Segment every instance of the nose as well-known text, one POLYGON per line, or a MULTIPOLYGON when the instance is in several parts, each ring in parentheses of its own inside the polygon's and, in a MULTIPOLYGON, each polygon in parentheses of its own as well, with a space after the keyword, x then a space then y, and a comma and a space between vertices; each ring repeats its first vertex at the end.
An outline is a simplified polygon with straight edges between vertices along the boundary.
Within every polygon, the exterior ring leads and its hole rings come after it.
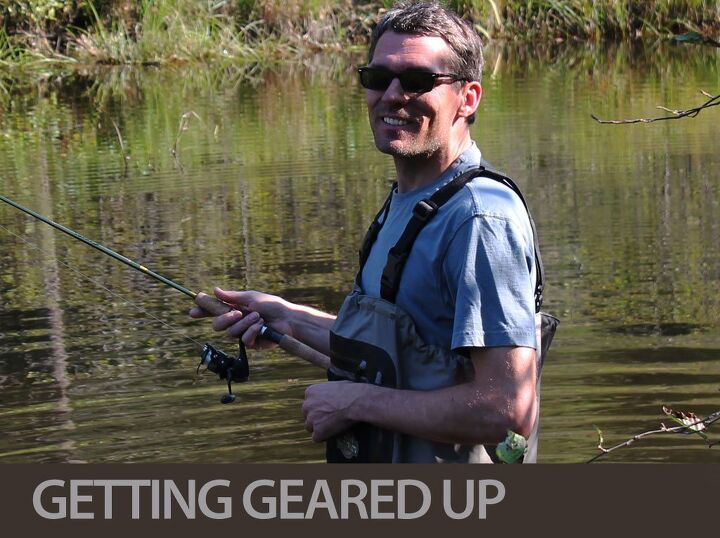
POLYGON ((401 85, 399 79, 396 77, 394 77, 390 84, 383 94, 382 99, 385 102, 406 102, 408 99, 408 94, 404 90, 401 85))

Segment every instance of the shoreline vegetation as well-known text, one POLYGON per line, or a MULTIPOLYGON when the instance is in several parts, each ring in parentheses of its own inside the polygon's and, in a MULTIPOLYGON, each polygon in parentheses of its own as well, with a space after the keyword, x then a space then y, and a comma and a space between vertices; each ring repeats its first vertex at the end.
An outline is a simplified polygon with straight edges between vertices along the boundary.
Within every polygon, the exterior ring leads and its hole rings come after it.
MULTIPOLYGON (((379 13, 393 4, 388 0, 139 0, 1 0, 0 5, 0 71, 14 71, 37 68, 101 65, 167 65, 200 63, 224 66, 243 63, 270 63, 323 53, 335 55, 363 51, 379 13)), ((561 43, 656 42, 691 32, 696 36, 691 42, 715 43, 720 26, 720 4, 715 0, 448 0, 448 4, 471 21, 487 42, 504 42, 547 47, 561 43)))

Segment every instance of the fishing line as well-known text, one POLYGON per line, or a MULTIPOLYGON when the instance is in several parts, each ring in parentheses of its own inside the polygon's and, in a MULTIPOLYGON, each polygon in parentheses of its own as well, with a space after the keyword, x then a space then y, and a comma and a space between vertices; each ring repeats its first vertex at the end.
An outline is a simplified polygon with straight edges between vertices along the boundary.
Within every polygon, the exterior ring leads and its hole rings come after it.
MULTIPOLYGON (((156 321, 172 332, 188 340, 202 348, 201 359, 196 369, 198 374, 202 366, 227 381, 228 393, 222 396, 221 403, 225 404, 234 402, 236 398, 232 391, 232 382, 246 382, 249 377, 249 363, 245 347, 239 339, 239 350, 237 358, 233 358, 218 350, 208 343, 203 344, 189 336, 132 301, 121 296, 56 256, 56 260, 65 267, 104 290, 112 296, 129 305, 156 321)), ((188 295, 197 295, 176 283, 165 278, 93 241, 82 238, 82 242, 87 243, 136 269, 179 290, 188 295)), ((42 249, 1 224, 0 229, 7 231, 11 235, 19 239, 26 245, 42 254, 47 254, 42 249)), ((80 238, 79 234, 53 222, 52 226, 61 229, 73 237, 80 238)), ((45 217, 40 216, 40 220, 50 223, 45 217)), ((0 196, 3 201, 8 200, 0 196)))
MULTIPOLYGON (((56 260, 65 267, 105 291, 113 297, 125 304, 133 307, 137 310, 160 324, 171 332, 176 334, 192 342, 202 349, 205 345, 191 337, 172 325, 153 314, 143 307, 113 291, 101 283, 72 266, 61 258, 56 256, 56 260)), ((43 249, 32 243, 20 235, 0 224, 0 228, 21 241, 29 247, 43 254, 47 254, 43 249)))
MULTIPOLYGON (((222 379, 226 379, 228 384, 228 393, 221 399, 221 403, 231 403, 235 398, 230 387, 233 381, 247 381, 249 374, 248 358, 242 339, 238 340, 239 349, 237 358, 232 358, 207 343, 203 345, 129 300, 115 293, 65 262, 57 260, 62 264, 121 300, 136 308, 173 332, 202 347, 201 360, 197 370, 202 366, 215 373, 222 379)), ((99 243, 80 234, 75 231, 15 202, 0 194, 0 200, 99 251, 177 290, 190 297, 206 312, 215 316, 219 316, 236 309, 242 311, 237 306, 228 304, 201 292, 196 293, 99 243)), ((326 355, 289 335, 281 333, 264 324, 260 330, 260 336, 278 344, 280 348, 292 354, 326 370, 331 367, 331 359, 326 355)), ((33 245, 20 236, 0 225, 3 229, 38 251, 45 254, 42 249, 33 245)))

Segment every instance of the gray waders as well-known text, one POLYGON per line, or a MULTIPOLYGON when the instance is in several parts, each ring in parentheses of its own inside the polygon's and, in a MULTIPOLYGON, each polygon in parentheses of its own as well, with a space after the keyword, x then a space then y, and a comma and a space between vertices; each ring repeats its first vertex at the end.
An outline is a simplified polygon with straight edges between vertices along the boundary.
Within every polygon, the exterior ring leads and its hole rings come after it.
MULTIPOLYGON (((362 270, 389 210, 391 194, 367 231, 360 253, 360 267, 354 288, 345 300, 330 333, 330 347, 333 366, 327 375, 330 380, 348 379, 357 382, 365 382, 392 388, 427 391, 443 388, 467 381, 474 373, 470 359, 452 351, 424 343, 418 335, 412 318, 395 304, 402 271, 413 244, 421 230, 443 205, 471 179, 482 176, 501 182, 517 194, 527 209, 527 205, 518 188, 510 179, 484 166, 480 166, 461 175, 442 187, 429 198, 421 201, 414 207, 413 214, 397 244, 390 250, 381 280, 381 299, 363 295, 360 285, 362 270)), ((326 455, 329 463, 379 463, 400 462, 429 463, 433 462, 490 463, 496 461, 495 447, 445 444, 388 431, 369 424, 360 423, 327 442, 326 455)), ((534 237, 537 281, 535 292, 537 341, 540 345, 537 368, 537 394, 539 399, 540 375, 543 362, 558 323, 556 318, 540 312, 544 275, 534 223, 531 216, 530 221, 534 237)), ((523 462, 536 462, 539 415, 529 439, 523 462)))

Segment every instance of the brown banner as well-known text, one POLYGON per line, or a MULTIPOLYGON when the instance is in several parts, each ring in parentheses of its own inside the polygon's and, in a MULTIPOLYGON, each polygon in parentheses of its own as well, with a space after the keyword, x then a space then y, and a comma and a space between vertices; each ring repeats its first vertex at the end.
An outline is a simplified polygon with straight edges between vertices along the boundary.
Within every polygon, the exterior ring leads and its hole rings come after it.
POLYGON ((491 532, 511 536, 542 532, 555 536, 604 536, 637 533, 667 536, 677 533, 716 533, 713 517, 720 484, 720 466, 668 465, 615 465, 457 466, 383 465, 355 466, 303 465, 8 465, 0 466, 2 474, 0 509, 4 536, 105 537, 149 536, 155 533, 197 538, 198 533, 239 533, 253 537, 288 536, 288 532, 314 533, 336 537, 387 536, 405 533, 414 538, 460 532, 491 532))

